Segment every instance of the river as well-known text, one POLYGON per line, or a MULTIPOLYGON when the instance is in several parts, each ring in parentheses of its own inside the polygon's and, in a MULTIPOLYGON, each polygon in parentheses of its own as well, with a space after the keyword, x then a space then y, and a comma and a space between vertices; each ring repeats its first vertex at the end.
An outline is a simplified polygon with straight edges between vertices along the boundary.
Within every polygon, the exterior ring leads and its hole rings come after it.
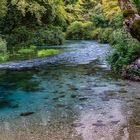
POLYGON ((106 55, 109 53, 110 49, 109 45, 105 44, 100 44, 93 41, 73 41, 65 45, 59 46, 51 46, 64 50, 64 53, 48 57, 31 60, 13 62, 9 62, 5 64, 0 64, 0 140, 140 140, 140 87, 139 83, 122 79, 111 71, 109 66, 106 61, 106 55))

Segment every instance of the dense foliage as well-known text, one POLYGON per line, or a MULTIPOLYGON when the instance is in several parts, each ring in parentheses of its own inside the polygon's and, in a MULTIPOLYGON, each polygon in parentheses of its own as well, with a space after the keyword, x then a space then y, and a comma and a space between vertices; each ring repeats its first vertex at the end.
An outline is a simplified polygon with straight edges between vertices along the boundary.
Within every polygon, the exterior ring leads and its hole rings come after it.
MULTIPOLYGON (((67 39, 77 40, 82 39, 93 39, 103 43, 109 43, 113 46, 114 50, 108 59, 111 65, 114 70, 122 70, 125 66, 130 64, 134 61, 139 57, 140 47, 140 43, 131 36, 128 32, 123 25, 124 18, 128 17, 128 14, 132 14, 130 12, 125 13, 125 11, 122 12, 118 4, 118 0, 44 0, 46 1, 38 0, 33 1, 29 0, 0 0, 0 35, 1 33, 0 42, 0 61, 4 61, 7 60, 9 53, 15 53, 15 52, 20 54, 33 52, 35 50, 30 46, 56 45, 63 44, 66 38, 67 39)), ((140 0, 130 0, 134 5, 135 9, 140 12, 140 0)), ((39 52, 44 54, 45 51, 39 52)))

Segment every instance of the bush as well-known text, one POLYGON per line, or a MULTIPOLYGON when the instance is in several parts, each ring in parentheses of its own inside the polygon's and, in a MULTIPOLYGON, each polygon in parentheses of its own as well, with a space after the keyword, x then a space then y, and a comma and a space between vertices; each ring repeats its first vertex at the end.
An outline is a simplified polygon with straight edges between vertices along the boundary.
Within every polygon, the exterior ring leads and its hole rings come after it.
POLYGON ((110 56, 108 57, 109 63, 110 63, 112 68, 117 71, 122 69, 126 66, 132 63, 133 62, 139 57, 140 53, 140 44, 137 40, 133 39, 129 33, 123 29, 119 29, 115 31, 114 31, 112 35, 111 41, 112 47, 113 45, 114 50, 110 56))
POLYGON ((8 53, 4 54, 0 54, 0 62, 4 62, 8 60, 9 58, 9 57, 8 53))
POLYGON ((9 56, 7 52, 7 45, 6 41, 1 38, 0 39, 0 62, 2 62, 8 60, 9 56))
POLYGON ((84 22, 75 21, 77 22, 73 22, 68 28, 66 34, 66 38, 69 39, 75 40, 86 39, 92 39, 92 34, 93 26, 92 22, 82 23, 84 22))
POLYGON ((110 35, 112 35, 113 31, 113 29, 111 28, 96 28, 96 29, 92 31, 92 38, 99 41, 99 42, 104 43, 108 43, 110 39, 110 35))
POLYGON ((106 29, 102 29, 99 35, 99 41, 102 43, 108 43, 113 32, 113 29, 111 28, 104 28, 106 29))
POLYGON ((100 34, 104 31, 103 30, 102 28, 96 28, 96 29, 92 31, 92 38, 95 40, 99 40, 99 38, 100 34))
POLYGON ((94 26, 97 28, 102 27, 100 28, 104 28, 108 27, 109 21, 105 16, 103 10, 102 5, 101 4, 97 4, 99 5, 95 6, 95 9, 94 7, 91 15, 91 18, 94 26))
POLYGON ((7 37, 8 45, 8 49, 11 50, 18 50, 22 48, 26 48, 25 47, 30 45, 32 44, 41 46, 44 45, 56 45, 63 44, 65 40, 64 34, 61 29, 60 27, 56 27, 52 26, 46 27, 39 29, 38 27, 38 29, 30 30, 26 27, 24 26, 20 27, 19 27, 13 30, 13 32, 9 35, 7 37))
POLYGON ((7 42, 1 38, 0 39, 0 53, 6 53, 7 49, 7 42))
POLYGON ((34 31, 33 37, 31 41, 32 44, 39 45, 39 46, 46 45, 59 45, 64 43, 65 39, 64 33, 62 31, 60 27, 51 26, 44 28, 36 31, 35 33, 34 31))
POLYGON ((21 27, 16 28, 13 30, 11 34, 6 36, 7 39, 8 49, 10 49, 10 50, 15 46, 19 44, 21 45, 19 46, 27 46, 28 42, 32 37, 32 32, 28 30, 25 26, 21 26, 21 27))
POLYGON ((31 45, 28 49, 28 46, 27 48, 23 48, 19 50, 18 49, 18 53, 25 54, 29 54, 35 52, 35 51, 37 47, 35 45, 31 45))

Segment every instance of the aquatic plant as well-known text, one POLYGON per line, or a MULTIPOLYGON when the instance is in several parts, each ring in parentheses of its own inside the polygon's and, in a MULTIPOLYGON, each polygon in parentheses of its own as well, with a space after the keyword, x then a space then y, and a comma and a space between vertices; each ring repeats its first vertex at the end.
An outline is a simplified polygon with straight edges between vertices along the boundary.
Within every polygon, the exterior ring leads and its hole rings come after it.
POLYGON ((18 49, 18 53, 25 54, 29 54, 35 52, 35 51, 37 48, 38 47, 34 45, 30 45, 29 49, 28 47, 20 49, 19 51, 18 49))
POLYGON ((46 49, 38 51, 37 55, 39 56, 37 57, 40 57, 52 55, 58 54, 62 52, 61 50, 55 49, 49 49, 45 50, 46 49))

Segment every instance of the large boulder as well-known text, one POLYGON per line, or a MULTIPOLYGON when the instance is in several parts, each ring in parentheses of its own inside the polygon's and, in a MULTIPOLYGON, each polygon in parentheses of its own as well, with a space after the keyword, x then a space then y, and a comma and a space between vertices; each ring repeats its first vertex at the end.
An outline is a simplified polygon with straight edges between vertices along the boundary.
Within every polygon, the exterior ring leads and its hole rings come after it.
POLYGON ((129 79, 135 81, 140 81, 140 58, 138 59, 133 63, 132 64, 127 66, 127 67, 123 69, 122 74, 123 77, 127 79, 129 79))

